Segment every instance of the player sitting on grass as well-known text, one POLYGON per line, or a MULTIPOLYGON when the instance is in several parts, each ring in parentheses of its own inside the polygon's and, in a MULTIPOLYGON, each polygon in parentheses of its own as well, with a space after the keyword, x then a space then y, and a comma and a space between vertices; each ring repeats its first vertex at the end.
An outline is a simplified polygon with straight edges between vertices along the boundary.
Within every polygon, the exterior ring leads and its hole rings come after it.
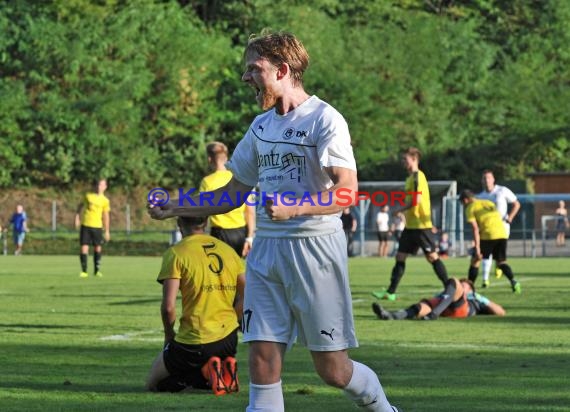
POLYGON ((216 396, 239 391, 236 360, 238 321, 242 316, 245 279, 243 261, 229 245, 203 232, 208 218, 179 218, 177 222, 184 239, 165 252, 157 282, 162 283, 163 291, 161 313, 164 329, 164 348, 154 361, 146 383, 147 390, 165 392, 178 392, 187 388, 202 389, 212 389, 216 396), (176 318, 176 298, 180 289, 182 296, 182 312, 178 334, 173 331, 176 318))
POLYGON ((439 316, 455 318, 464 318, 481 314, 504 316, 506 312, 503 307, 491 301, 487 298, 475 292, 475 288, 471 280, 452 278, 446 282, 446 288, 441 294, 429 299, 424 299, 406 309, 391 312, 384 309, 376 301, 372 305, 372 309, 379 319, 386 320, 420 319, 427 320, 437 319, 439 316))

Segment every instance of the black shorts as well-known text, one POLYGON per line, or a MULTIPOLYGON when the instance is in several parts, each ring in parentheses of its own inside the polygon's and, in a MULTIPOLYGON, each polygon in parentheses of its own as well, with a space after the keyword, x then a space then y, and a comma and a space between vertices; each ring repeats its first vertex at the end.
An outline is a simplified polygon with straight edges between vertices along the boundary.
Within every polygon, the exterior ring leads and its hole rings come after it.
POLYGON ((210 231, 211 236, 221 240, 232 247, 241 258, 246 236, 246 227, 231 229, 225 229, 218 227, 212 227, 210 231))
POLYGON ((436 246, 433 234, 431 229, 407 229, 406 227, 403 231, 399 241, 398 252, 412 255, 416 254, 419 248, 421 248, 425 255, 436 251, 436 246))
POLYGON ((381 243, 382 242, 388 241, 388 232, 378 232, 378 239, 381 243))
POLYGON ((208 389, 209 387, 206 380, 201 373, 202 366, 213 356, 217 356, 223 359, 229 356, 235 357, 237 350, 237 329, 219 341, 201 345, 188 345, 174 341, 167 344, 163 351, 163 358, 166 368, 170 374, 184 381, 187 385, 197 389, 208 389))
POLYGON ((82 225, 80 228, 80 245, 89 245, 98 246, 104 244, 103 232, 103 228, 96 228, 84 226, 82 225))
POLYGON ((498 262, 506 261, 507 239, 498 239, 496 240, 480 240, 480 247, 481 253, 484 259, 488 258, 492 255, 494 260, 498 262))

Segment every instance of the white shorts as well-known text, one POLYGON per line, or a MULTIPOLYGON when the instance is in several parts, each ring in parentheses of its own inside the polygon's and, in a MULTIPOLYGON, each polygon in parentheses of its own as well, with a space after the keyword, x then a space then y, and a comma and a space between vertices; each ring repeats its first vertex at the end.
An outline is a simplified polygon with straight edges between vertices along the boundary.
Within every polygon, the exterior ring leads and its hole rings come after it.
POLYGON ((343 231, 339 231, 334 234, 307 238, 267 238, 257 237, 247 259, 246 282, 243 323, 244 341, 272 341, 290 345, 297 335, 299 341, 313 351, 335 351, 359 346, 355 334, 352 307, 352 301, 348 277, 346 239, 343 231))

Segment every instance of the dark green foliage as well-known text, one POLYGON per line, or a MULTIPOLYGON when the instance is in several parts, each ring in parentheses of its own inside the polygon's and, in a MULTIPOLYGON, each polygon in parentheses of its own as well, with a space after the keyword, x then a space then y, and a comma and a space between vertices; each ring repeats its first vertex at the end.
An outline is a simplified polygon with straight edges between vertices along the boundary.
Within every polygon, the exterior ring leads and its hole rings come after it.
POLYGON ((393 2, 354 0, 291 1, 284 5, 266 0, 237 1, 81 0, 21 1, 0 3, 0 187, 27 185, 66 187, 91 180, 95 174, 112 178, 114 186, 194 186, 205 172, 204 143, 210 140, 223 140, 233 149, 256 113, 252 91, 241 83, 242 51, 249 34, 267 27, 292 31, 302 39, 311 54, 311 66, 305 77, 306 89, 339 108, 350 124, 361 180, 399 180, 405 175, 398 162, 398 150, 410 145, 418 146, 426 155, 423 166, 431 179, 455 179, 470 184, 478 182, 482 167, 500 169, 503 178, 524 178, 528 172, 569 170, 570 98, 570 4, 563 0, 545 2, 478 0, 464 2, 403 0, 393 2))

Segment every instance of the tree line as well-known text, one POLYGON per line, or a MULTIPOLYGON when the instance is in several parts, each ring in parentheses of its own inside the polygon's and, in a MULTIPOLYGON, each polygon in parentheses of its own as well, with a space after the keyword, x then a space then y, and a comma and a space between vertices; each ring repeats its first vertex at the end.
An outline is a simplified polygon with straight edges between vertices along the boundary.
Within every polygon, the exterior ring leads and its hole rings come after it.
POLYGON ((570 170, 570 24, 570 2, 563 0, 536 1, 518 0, 375 0, 296 0, 282 3, 265 0, 162 0, 19 0, 0 3, 0 187, 29 186, 69 188, 105 175, 115 187, 190 187, 197 184, 205 171, 205 143, 219 139, 233 149, 258 111, 251 89, 241 83, 243 49, 249 35, 267 28, 290 31, 301 37, 312 58, 305 77, 305 88, 335 106, 349 122, 361 180, 392 180, 404 178, 397 152, 412 144, 424 151, 423 168, 431 179, 459 180, 465 186, 478 187, 481 169, 494 168, 499 179, 520 179, 530 172, 570 170))

